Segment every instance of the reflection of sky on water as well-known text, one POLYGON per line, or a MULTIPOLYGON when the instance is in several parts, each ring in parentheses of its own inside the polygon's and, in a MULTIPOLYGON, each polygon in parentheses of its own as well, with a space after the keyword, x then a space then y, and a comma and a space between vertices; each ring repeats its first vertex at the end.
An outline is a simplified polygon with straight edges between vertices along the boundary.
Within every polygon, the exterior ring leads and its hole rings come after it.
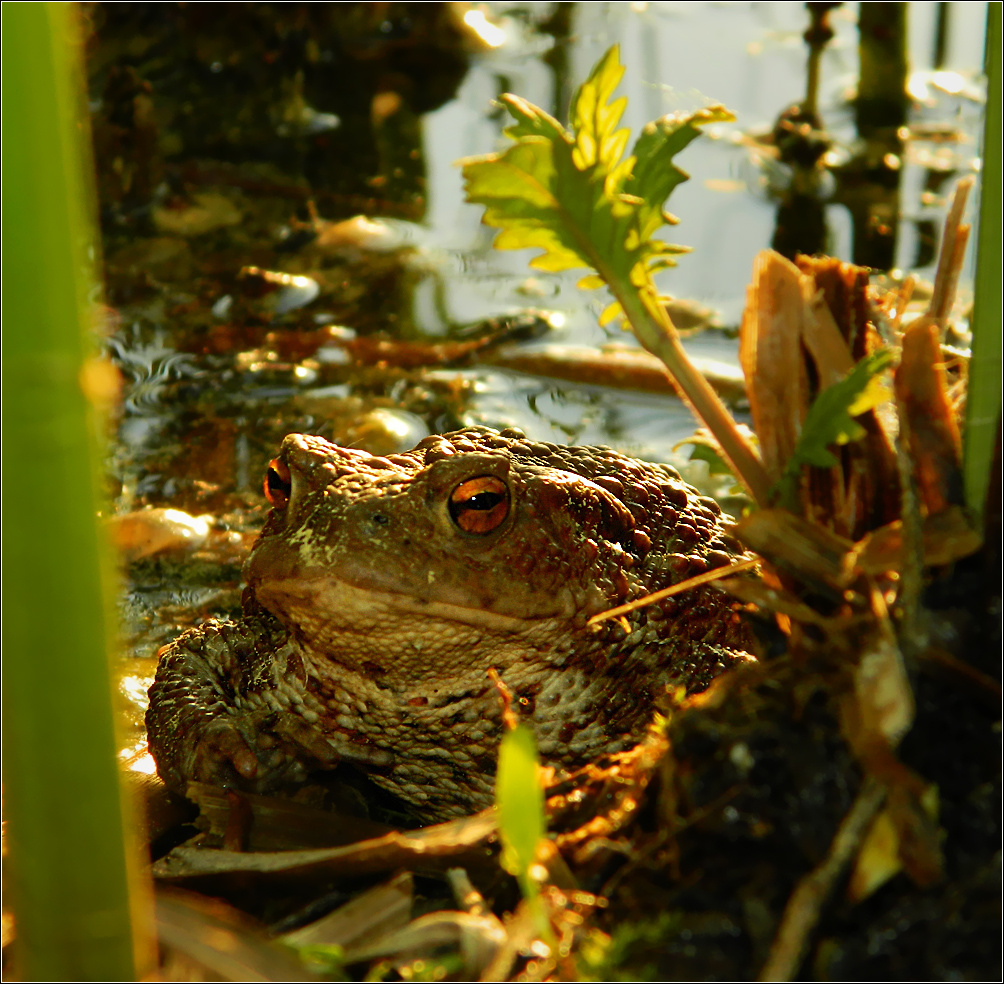
MULTIPOLYGON (((804 5, 791 3, 662 3, 575 3, 568 54, 569 85, 578 84, 610 43, 620 42, 626 73, 619 93, 629 97, 624 121, 636 133, 645 122, 665 113, 721 101, 738 116, 734 126, 710 128, 720 139, 695 141, 681 156, 681 165, 695 177, 675 192, 670 208, 682 221, 669 235, 695 250, 660 282, 668 292, 720 307, 727 323, 737 323, 755 254, 771 242, 775 204, 760 191, 763 177, 748 148, 736 143, 741 131, 768 131, 781 110, 804 96, 807 49, 801 37, 808 23, 804 5)), ((489 254, 491 233, 479 225, 480 209, 463 204, 461 174, 452 161, 505 146, 499 134, 505 115, 487 109, 500 91, 513 91, 565 119, 565 111, 554 106, 554 75, 539 57, 543 38, 530 35, 515 16, 505 21, 505 12, 521 11, 539 21, 555 4, 489 4, 515 40, 475 59, 456 99, 424 118, 424 146, 428 167, 428 222, 440 244, 473 252, 465 283, 451 283, 449 307, 454 319, 463 322, 498 312, 500 299, 519 306, 527 299, 507 296, 499 275, 524 276, 529 253, 489 254)), ((857 4, 846 4, 829 15, 836 33, 822 59, 820 108, 824 121, 839 141, 854 136, 852 112, 846 100, 857 73, 857 4)), ((944 67, 972 74, 982 62, 985 3, 952 3, 944 67)), ((937 3, 909 4, 910 65, 915 73, 932 69, 937 3)), ((915 110, 914 118, 939 118, 971 129, 980 109, 963 95, 955 97, 928 86, 934 105, 915 110)), ((919 199, 925 170, 908 162, 903 178, 904 212, 908 218, 927 217, 931 209, 919 199)), ((847 258, 850 248, 850 222, 841 205, 827 208, 833 254, 847 258)), ((916 230, 908 220, 901 230, 897 261, 907 265, 916 253, 916 230)), ((570 316, 576 342, 600 338, 589 317, 570 316)), ((577 308, 575 292, 565 289, 544 303, 577 308)), ((974 146, 957 147, 949 163, 972 158, 974 146)))

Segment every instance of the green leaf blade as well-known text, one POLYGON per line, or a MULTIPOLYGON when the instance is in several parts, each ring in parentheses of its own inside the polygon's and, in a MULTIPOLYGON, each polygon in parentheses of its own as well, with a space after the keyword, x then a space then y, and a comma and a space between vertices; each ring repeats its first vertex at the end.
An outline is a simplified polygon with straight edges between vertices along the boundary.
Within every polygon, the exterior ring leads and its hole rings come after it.
POLYGON ((834 467, 839 463, 829 448, 858 440, 867 434, 864 428, 855 418, 889 399, 889 391, 880 376, 892 362, 892 353, 881 349, 861 359, 843 380, 830 386, 819 394, 810 408, 802 427, 798 442, 781 478, 774 487, 773 494, 785 507, 794 508, 799 479, 803 466, 834 467))
POLYGON ((546 831, 544 816, 544 794, 540 780, 536 742, 532 731, 527 725, 521 724, 506 733, 500 745, 495 794, 498 812, 500 836, 503 844, 503 865, 523 882, 532 882, 528 875, 535 861, 538 845, 546 831))

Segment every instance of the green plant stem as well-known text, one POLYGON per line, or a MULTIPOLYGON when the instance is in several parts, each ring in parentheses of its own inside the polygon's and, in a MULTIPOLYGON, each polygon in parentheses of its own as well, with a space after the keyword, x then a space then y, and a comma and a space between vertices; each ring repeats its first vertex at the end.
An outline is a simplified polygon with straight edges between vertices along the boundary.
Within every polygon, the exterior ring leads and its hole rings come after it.
POLYGON ((1002 404, 1002 311, 1000 215, 1002 210, 1001 121, 1002 99, 1001 70, 1002 4, 992 2, 988 7, 986 62, 988 85, 983 144, 977 263, 973 320, 973 340, 967 400, 963 474, 967 505, 977 519, 982 518, 986 503, 987 487, 1002 404))
POLYGON ((685 398, 718 442, 737 476, 748 489, 756 503, 763 508, 769 505, 771 483, 759 457, 737 428, 732 416, 705 378, 692 364, 684 349, 677 333, 651 284, 639 289, 630 284, 625 286, 606 278, 607 282, 642 344, 665 363, 685 398))
POLYGON ((22 980, 134 980, 150 971, 149 935, 134 929, 151 917, 148 907, 133 915, 139 864, 117 768, 113 697, 106 631, 111 622, 97 528, 97 475, 94 416, 79 381, 88 355, 84 340, 93 316, 88 256, 94 235, 88 207, 90 173, 75 4, 28 3, 3 5, 3 275, 5 290, 3 346, 3 469, 8 483, 3 501, 4 589, 3 762, 8 843, 7 882, 15 918, 14 975, 22 980))

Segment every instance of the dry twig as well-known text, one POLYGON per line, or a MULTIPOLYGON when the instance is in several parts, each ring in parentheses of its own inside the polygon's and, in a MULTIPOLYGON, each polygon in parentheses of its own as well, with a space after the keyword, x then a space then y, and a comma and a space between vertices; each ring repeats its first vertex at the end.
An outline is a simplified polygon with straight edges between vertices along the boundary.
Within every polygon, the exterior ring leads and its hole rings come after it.
POLYGON ((801 879, 789 898, 765 963, 758 977, 758 981, 789 981, 795 976, 806 951, 810 934, 820 918, 822 908, 838 880, 851 862, 862 839, 883 802, 887 791, 885 785, 873 779, 866 779, 854 803, 842 822, 822 863, 801 879))
POLYGON ((951 312, 971 225, 961 223, 969 193, 975 181, 971 176, 961 180, 956 187, 949 213, 946 217, 943 236, 931 299, 927 314, 943 328, 951 312))
POLYGON ((606 620, 618 617, 630 612, 707 583, 718 580, 754 567, 759 563, 759 559, 749 559, 699 574, 673 585, 609 610, 596 614, 588 620, 587 625, 593 625, 606 620))

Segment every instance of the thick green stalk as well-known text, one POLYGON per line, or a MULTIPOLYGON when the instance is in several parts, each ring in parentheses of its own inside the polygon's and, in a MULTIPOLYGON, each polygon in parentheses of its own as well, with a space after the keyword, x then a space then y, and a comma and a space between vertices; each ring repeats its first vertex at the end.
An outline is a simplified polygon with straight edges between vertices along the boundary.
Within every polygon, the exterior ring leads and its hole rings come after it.
POLYGON ((1002 94, 1001 72, 1002 4, 991 2, 988 6, 986 74, 988 85, 983 146, 977 264, 973 321, 973 342, 967 402, 964 457, 964 479, 967 504, 977 518, 983 516, 988 480, 1002 404, 1002 289, 1000 273, 1002 260, 1000 218, 1002 210, 1002 133, 1001 128, 1002 94))
POLYGON ((88 295, 93 285, 88 256, 94 240, 89 205, 90 170, 83 105, 75 4, 25 3, 3 5, 3 374, 3 564, 5 599, 3 626, 3 763, 8 843, 7 877, 16 923, 14 975, 26 980, 133 980, 149 970, 144 946, 137 946, 130 891, 138 869, 117 768, 113 696, 106 633, 111 622, 97 532, 97 477, 94 415, 80 383, 88 353, 85 338, 93 314, 88 295))

